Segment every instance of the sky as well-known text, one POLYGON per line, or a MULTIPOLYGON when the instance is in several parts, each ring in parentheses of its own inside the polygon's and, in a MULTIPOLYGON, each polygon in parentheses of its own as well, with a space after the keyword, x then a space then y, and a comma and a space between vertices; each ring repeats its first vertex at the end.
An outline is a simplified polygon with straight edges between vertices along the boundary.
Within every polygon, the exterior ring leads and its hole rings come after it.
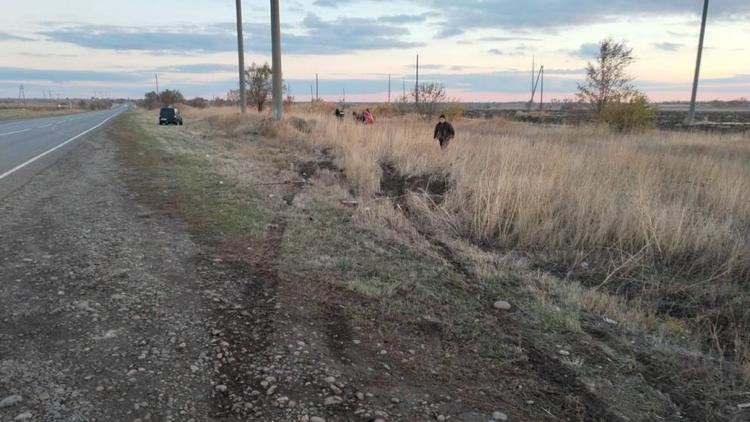
MULTIPOLYGON (((530 98, 532 61, 545 67, 545 99, 572 98, 587 62, 595 55, 598 41, 607 37, 628 43, 638 60, 628 69, 639 87, 654 101, 689 100, 694 69, 703 0, 444 0, 281 0, 283 72, 291 94, 299 101, 308 101, 316 72, 320 79, 319 95, 326 100, 341 100, 345 92, 347 101, 387 101, 389 74, 394 100, 405 89, 413 89, 416 54, 420 55, 420 81, 444 83, 450 98, 465 101, 524 101, 530 98)), ((17 98, 22 83, 27 97, 139 97, 155 88, 155 73, 161 89, 180 89, 186 97, 223 97, 238 84, 235 0, 0 0, 0 98, 17 98)), ((699 100, 750 98, 750 0, 711 0, 699 100)), ((243 1, 245 62, 270 62, 270 1, 243 1)))

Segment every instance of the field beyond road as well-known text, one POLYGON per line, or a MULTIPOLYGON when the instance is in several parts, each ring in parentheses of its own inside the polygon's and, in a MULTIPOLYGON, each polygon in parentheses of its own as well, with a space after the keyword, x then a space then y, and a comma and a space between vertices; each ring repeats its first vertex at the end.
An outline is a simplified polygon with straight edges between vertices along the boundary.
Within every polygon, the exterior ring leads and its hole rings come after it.
POLYGON ((622 136, 595 127, 543 128, 495 120, 456 121, 458 137, 444 154, 431 139, 431 124, 414 118, 383 118, 373 127, 337 122, 330 115, 296 110, 281 124, 255 113, 243 118, 231 109, 187 110, 185 127, 157 127, 153 113, 142 111, 123 118, 112 135, 120 147, 122 160, 144 177, 131 185, 143 201, 189 223, 194 236, 233 263, 253 273, 270 290, 237 292, 241 300, 258 300, 260 293, 274 296, 277 305, 267 315, 271 334, 259 344, 237 332, 227 341, 236 357, 242 349, 281 359, 264 372, 279 371, 278 389, 255 397, 243 386, 268 387, 251 356, 226 365, 230 401, 251 401, 248 408, 226 407, 226 413, 287 421, 318 413, 328 420, 349 420, 356 415, 382 416, 383 420, 488 420, 497 411, 514 420, 744 420, 750 344, 747 336, 750 215, 750 141, 747 137, 658 132, 622 136), (311 368, 328 368, 343 385, 311 388, 300 381, 311 368), (312 348, 305 360, 285 358, 296 342, 312 348), (285 406, 286 400, 315 403, 320 409, 285 406))

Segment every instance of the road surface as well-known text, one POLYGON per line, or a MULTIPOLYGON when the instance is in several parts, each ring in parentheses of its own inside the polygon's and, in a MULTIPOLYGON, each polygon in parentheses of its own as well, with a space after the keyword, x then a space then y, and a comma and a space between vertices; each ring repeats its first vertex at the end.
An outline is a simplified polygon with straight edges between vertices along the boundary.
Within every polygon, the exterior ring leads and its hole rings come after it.
POLYGON ((61 116, 0 122, 0 199, 26 182, 34 175, 58 159, 78 141, 96 131, 121 113, 127 110, 127 106, 123 105, 114 109, 66 116, 61 116))

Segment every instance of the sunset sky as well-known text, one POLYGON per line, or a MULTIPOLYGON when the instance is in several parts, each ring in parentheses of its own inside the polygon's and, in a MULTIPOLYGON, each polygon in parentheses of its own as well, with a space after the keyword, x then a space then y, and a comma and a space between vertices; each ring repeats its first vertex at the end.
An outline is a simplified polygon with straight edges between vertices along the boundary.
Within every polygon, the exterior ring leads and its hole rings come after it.
MULTIPOLYGON (((599 40, 608 36, 628 42, 638 59, 630 70, 640 87, 654 100, 689 100, 703 0, 492 0, 391 0, 315 1, 281 0, 283 72, 295 98, 308 101, 315 73, 320 73, 320 96, 330 100, 340 99, 345 88, 349 100, 385 101, 388 75, 392 75, 394 98, 405 85, 412 90, 415 55, 420 54, 422 79, 446 84, 450 96, 466 101, 503 101, 528 100, 532 57, 546 68, 545 93, 546 98, 570 98, 599 40)), ((0 97, 17 97, 19 85, 23 83, 28 97, 41 97, 43 91, 62 97, 110 96, 139 98, 154 87, 154 72, 159 74, 160 88, 180 89, 186 96, 222 97, 237 85, 235 8, 233 0, 96 0, 0 0, 0 97)), ((700 100, 750 98, 750 0, 711 0, 700 100)), ((243 1, 247 63, 270 61, 270 7, 268 1, 243 1)))

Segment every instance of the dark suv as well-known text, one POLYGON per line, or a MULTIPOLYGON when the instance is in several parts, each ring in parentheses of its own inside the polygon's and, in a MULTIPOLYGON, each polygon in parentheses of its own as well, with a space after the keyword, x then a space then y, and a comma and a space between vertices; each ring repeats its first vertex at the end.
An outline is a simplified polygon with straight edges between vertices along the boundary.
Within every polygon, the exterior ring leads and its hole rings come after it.
POLYGON ((179 125, 183 125, 183 119, 180 114, 179 109, 172 107, 165 107, 160 109, 159 124, 162 125, 167 125, 172 124, 179 125))

